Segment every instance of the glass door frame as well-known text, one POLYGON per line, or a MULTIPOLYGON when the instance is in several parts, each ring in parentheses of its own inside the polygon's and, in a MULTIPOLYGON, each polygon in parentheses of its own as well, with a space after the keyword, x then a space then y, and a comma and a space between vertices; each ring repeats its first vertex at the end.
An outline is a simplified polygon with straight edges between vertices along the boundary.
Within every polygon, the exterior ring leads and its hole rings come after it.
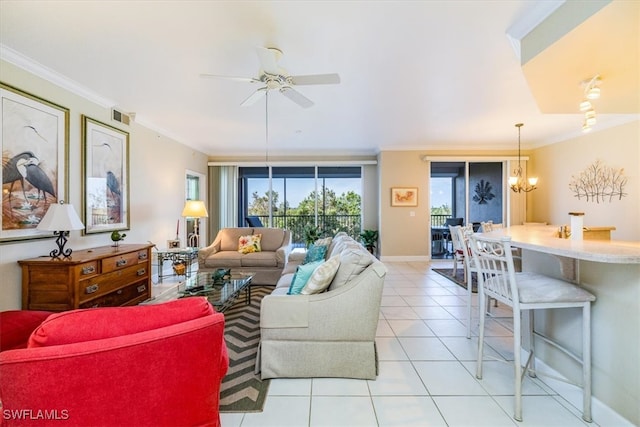
MULTIPOLYGON (((469 163, 502 163, 502 187, 504 198, 502 209, 503 224, 508 228, 513 222, 520 223, 526 220, 526 193, 517 194, 510 190, 508 183, 508 179, 511 171, 517 166, 518 156, 433 156, 425 155, 422 160, 427 163, 428 171, 428 186, 430 189, 431 181, 431 163, 464 162, 465 176, 465 219, 469 219, 469 204, 470 200, 469 181, 469 163), (518 217, 514 222, 514 216, 518 217)), ((431 237, 431 233, 428 233, 429 237, 429 260, 432 256, 431 251, 432 246, 431 237)), ((522 156, 520 161, 526 162, 530 159, 526 156, 522 156)), ((427 205, 430 209, 431 204, 430 195, 428 195, 427 205)), ((429 215, 429 222, 428 227, 431 228, 431 220, 429 215)))

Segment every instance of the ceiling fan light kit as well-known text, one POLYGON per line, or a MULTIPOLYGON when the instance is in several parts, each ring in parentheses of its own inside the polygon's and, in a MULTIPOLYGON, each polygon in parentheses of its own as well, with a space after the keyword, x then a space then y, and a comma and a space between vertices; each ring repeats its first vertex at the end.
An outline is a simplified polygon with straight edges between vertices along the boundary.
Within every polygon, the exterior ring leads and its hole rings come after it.
POLYGON ((265 86, 259 88, 240 104, 243 106, 249 106, 254 104, 264 96, 267 91, 277 91, 298 105, 304 108, 309 108, 315 104, 308 98, 296 90, 293 86, 313 85, 336 84, 340 83, 340 78, 338 74, 323 74, 292 76, 283 68, 278 66, 278 61, 282 58, 283 54, 281 50, 271 47, 267 48, 259 47, 256 50, 261 65, 258 74, 257 78, 238 77, 206 74, 201 74, 202 77, 209 78, 218 78, 253 83, 261 83, 265 86))

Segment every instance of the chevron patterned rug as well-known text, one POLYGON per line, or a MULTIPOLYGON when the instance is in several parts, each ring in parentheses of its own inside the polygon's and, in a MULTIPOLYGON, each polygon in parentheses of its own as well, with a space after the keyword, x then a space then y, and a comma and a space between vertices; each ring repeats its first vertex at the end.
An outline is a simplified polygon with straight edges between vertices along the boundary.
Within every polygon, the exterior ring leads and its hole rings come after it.
POLYGON ((259 375, 254 375, 255 360, 260 337, 259 321, 260 317, 260 302, 263 297, 271 293, 273 287, 254 286, 251 290, 251 304, 246 306, 244 295, 240 295, 234 305, 225 312, 225 340, 227 345, 230 362, 229 370, 222 383, 220 397, 220 412, 258 412, 262 411, 269 387, 269 380, 261 380, 259 375))

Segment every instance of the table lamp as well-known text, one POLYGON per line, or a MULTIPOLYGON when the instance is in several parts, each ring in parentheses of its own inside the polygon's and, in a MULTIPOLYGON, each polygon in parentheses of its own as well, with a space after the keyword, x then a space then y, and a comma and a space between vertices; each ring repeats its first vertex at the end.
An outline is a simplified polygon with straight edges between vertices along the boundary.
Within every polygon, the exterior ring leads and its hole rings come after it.
POLYGON ((79 230, 85 227, 71 204, 65 204, 62 200, 57 204, 51 204, 49 208, 37 227, 37 230, 46 231, 53 231, 57 237, 56 242, 58 248, 51 251, 49 255, 53 258, 60 258, 61 255, 64 258, 70 258, 72 251, 70 248, 64 249, 70 230, 79 230))
POLYGON ((194 228, 193 233, 190 234, 187 240, 190 247, 199 247, 199 219, 203 217, 208 217, 208 213, 204 201, 196 200, 188 200, 185 204, 182 214, 183 217, 188 218, 194 218, 194 228))

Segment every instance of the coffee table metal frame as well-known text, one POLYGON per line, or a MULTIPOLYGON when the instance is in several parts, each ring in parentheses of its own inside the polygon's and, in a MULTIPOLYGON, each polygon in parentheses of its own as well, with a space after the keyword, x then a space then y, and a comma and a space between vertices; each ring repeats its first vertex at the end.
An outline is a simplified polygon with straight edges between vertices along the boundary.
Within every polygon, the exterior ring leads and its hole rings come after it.
POLYGON ((206 296, 209 301, 219 312, 223 312, 232 306, 240 293, 245 290, 245 303, 249 306, 251 298, 251 281, 254 275, 253 273, 237 273, 231 272, 231 277, 220 282, 213 282, 213 271, 199 271, 178 285, 178 294, 180 298, 192 296, 206 296))

